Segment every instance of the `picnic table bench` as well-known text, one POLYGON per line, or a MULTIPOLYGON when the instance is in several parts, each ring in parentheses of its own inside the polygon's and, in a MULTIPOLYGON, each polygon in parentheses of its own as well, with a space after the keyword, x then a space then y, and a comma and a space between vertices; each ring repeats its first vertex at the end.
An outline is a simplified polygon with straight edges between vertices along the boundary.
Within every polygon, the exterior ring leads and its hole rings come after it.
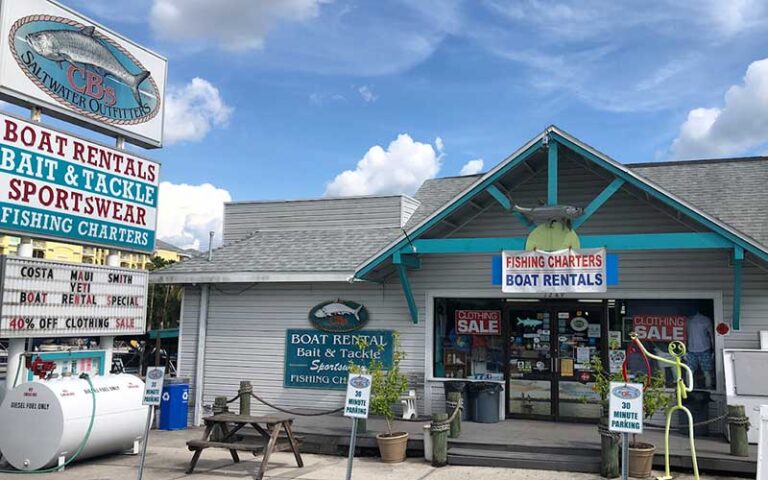
POLYGON ((298 446, 298 441, 292 430, 293 417, 281 415, 259 416, 249 416, 224 413, 204 418, 205 428, 202 438, 198 440, 191 440, 187 442, 188 449, 194 453, 186 473, 192 474, 203 451, 208 448, 220 448, 228 450, 235 464, 240 461, 237 451, 251 451, 254 456, 263 452, 262 460, 256 480, 261 480, 265 473, 270 456, 275 451, 293 451, 299 469, 303 467, 303 463, 298 446), (260 437, 250 437, 244 442, 238 432, 246 426, 250 426, 257 431, 260 437))

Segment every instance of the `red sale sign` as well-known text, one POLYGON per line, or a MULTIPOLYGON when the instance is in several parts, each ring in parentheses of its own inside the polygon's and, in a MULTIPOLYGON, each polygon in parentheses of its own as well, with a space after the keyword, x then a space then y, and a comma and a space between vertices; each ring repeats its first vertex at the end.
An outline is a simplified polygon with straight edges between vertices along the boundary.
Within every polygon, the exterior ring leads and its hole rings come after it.
POLYGON ((456 333, 460 335, 501 335, 501 312, 490 310, 457 310, 455 313, 455 325, 456 333))
POLYGON ((639 339, 655 342, 687 341, 687 328, 686 330, 687 316, 676 314, 639 314, 632 316, 632 321, 633 329, 637 334, 639 339))

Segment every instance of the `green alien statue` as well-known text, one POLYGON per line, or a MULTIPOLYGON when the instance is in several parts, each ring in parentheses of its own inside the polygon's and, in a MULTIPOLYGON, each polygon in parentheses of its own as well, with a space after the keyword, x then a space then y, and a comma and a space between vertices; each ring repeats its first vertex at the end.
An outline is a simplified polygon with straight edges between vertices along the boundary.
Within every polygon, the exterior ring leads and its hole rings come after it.
POLYGON ((693 374, 690 368, 680 360, 686 353, 686 345, 679 341, 674 341, 669 344, 668 349, 669 354, 673 357, 673 360, 655 355, 647 351, 638 337, 633 331, 630 335, 633 341, 646 356, 660 362, 674 366, 674 373, 676 377, 676 404, 667 410, 666 415, 665 440, 665 475, 657 478, 660 480, 669 480, 673 478, 670 473, 669 450, 669 433, 672 414, 677 410, 683 410, 686 414, 688 418, 689 436, 692 461, 695 479, 700 480, 695 449, 693 420, 691 412, 682 404, 682 400, 687 398, 687 392, 693 391, 693 374), (686 373, 686 377, 684 381, 682 374, 683 368, 686 373))

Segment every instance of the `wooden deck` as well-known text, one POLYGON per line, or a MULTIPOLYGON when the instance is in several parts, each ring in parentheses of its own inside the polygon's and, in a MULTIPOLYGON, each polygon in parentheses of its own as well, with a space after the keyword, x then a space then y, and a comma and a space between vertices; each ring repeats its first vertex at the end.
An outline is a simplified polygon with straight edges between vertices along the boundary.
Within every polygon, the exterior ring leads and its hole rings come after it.
MULTIPOLYGON (((594 425, 526 420, 508 420, 494 424, 463 422, 461 437, 449 440, 449 463, 458 465, 503 466, 514 468, 533 468, 568 471, 599 471, 600 437, 594 425)), ((346 454, 352 420, 341 417, 297 417, 294 430, 305 438, 301 451, 308 453, 346 454)), ((757 446, 751 444, 749 457, 732 457, 729 453, 729 445, 723 436, 697 438, 696 445, 700 470, 705 473, 738 475, 754 478, 756 471, 757 446)), ((691 468, 688 437, 674 432, 670 439, 670 458, 673 469, 688 472, 691 468)), ((423 421, 397 422, 396 430, 409 432, 408 455, 423 456, 423 426, 429 423, 425 418, 423 421)), ((385 421, 378 419, 368 420, 368 431, 358 436, 359 455, 376 455, 376 433, 387 431, 385 421)), ((655 468, 663 467, 663 431, 652 429, 642 436, 644 441, 658 445, 654 462, 655 468)))

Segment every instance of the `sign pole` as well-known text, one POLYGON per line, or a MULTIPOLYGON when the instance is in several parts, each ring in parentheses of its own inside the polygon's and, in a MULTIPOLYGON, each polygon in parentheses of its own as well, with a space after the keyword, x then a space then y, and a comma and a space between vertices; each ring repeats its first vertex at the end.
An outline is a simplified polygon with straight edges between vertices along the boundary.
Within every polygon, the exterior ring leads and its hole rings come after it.
POLYGON ((358 417, 353 417, 352 429, 351 434, 346 475, 346 480, 351 480, 353 461, 355 452, 356 444, 357 431, 358 421, 358 417))
POLYGON ((143 442, 140 459, 140 462, 138 471, 137 480, 142 480, 144 468, 149 435, 151 423, 152 413, 154 406, 148 406, 148 410, 144 433, 143 442))
POLYGON ((346 480, 351 480, 353 462, 355 453, 358 421, 359 418, 367 419, 369 414, 372 379, 371 375, 349 373, 347 384, 347 391, 344 410, 344 416, 349 417, 353 419, 351 432, 346 475, 346 480))
POLYGON ((629 443, 628 439, 629 435, 628 433, 622 433, 621 436, 622 460, 621 467, 621 480, 628 480, 628 474, 629 452, 629 443))
POLYGON ((153 408, 160 405, 161 401, 165 372, 165 367, 156 367, 148 367, 145 382, 145 386, 142 404, 148 406, 147 418, 145 427, 139 467, 137 475, 137 480, 142 480, 150 429, 153 408))

